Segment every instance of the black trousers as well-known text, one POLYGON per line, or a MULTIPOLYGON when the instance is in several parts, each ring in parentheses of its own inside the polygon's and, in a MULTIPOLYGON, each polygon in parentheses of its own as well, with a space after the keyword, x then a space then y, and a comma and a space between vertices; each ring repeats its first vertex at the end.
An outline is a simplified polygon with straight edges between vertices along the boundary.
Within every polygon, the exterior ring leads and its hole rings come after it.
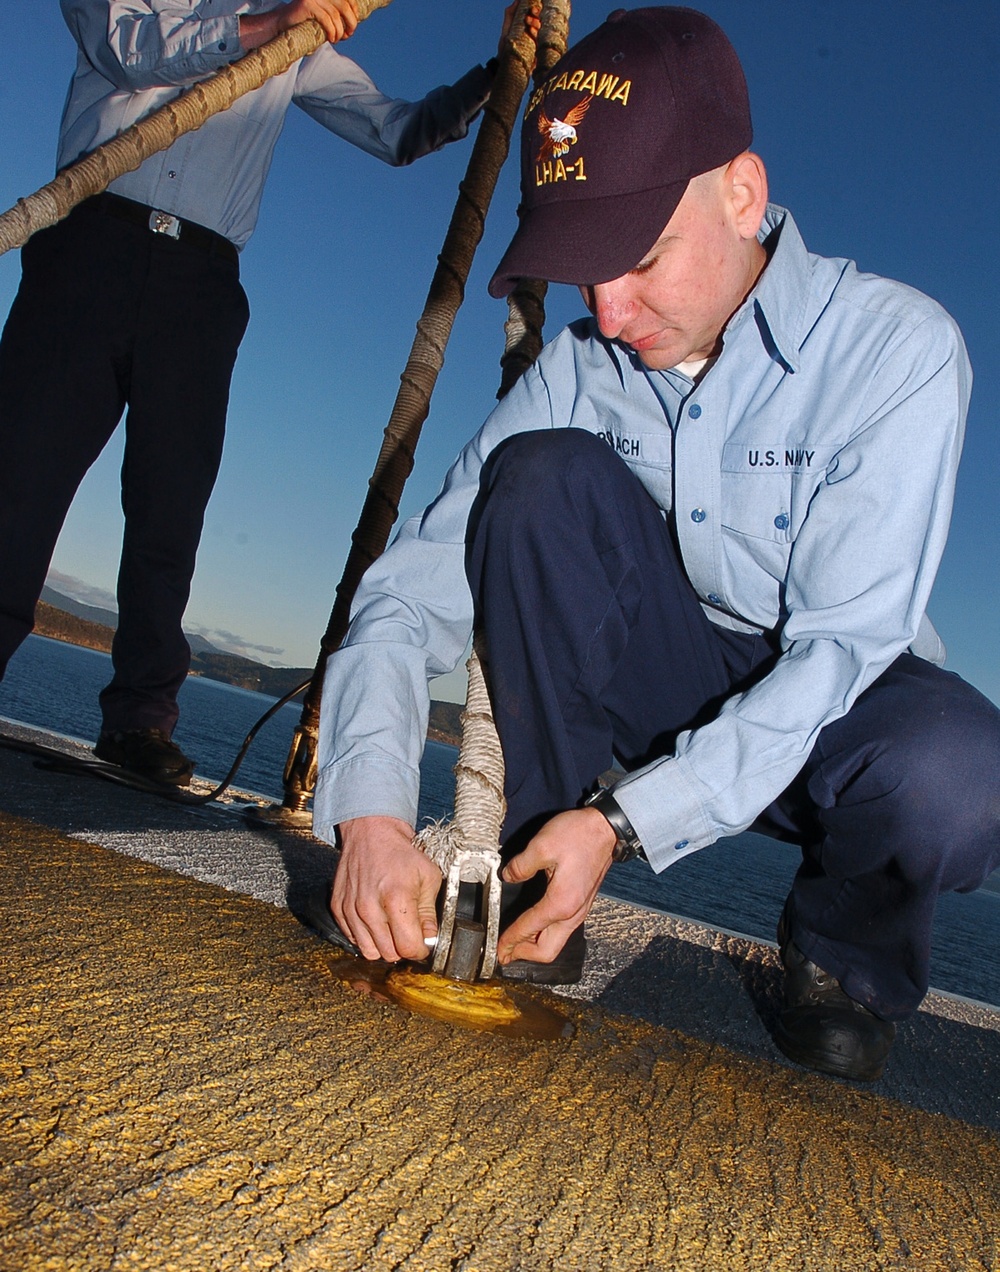
MULTIPOLYGON (((628 770, 671 751, 677 732, 712 719, 725 699, 767 673, 778 654, 767 638, 727 632, 708 622, 683 571, 672 537, 658 509, 626 465, 599 439, 579 429, 518 435, 504 443, 488 460, 470 523, 468 572, 487 649, 495 717, 506 760, 505 850, 514 851, 550 814, 577 805, 616 757, 628 770)), ((858 699, 846 716, 826 727, 795 781, 759 818, 753 829, 801 846, 802 860, 787 906, 794 941, 807 956, 841 981, 847 993, 887 1019, 902 1019, 915 1009, 928 988, 931 925, 940 892, 974 890, 1000 862, 1000 711, 962 679, 905 653, 858 699)))
POLYGON ((161 728, 170 733, 177 719, 176 695, 189 667, 190 651, 181 628, 205 512, 221 459, 231 374, 249 315, 236 261, 225 253, 160 236, 108 213, 105 199, 84 202, 64 221, 35 235, 22 250, 22 280, 0 341, 0 672, 33 626, 34 610, 62 524, 79 484, 127 411, 122 496, 125 526, 118 584, 119 624, 113 647, 114 677, 100 696, 105 728, 161 728))

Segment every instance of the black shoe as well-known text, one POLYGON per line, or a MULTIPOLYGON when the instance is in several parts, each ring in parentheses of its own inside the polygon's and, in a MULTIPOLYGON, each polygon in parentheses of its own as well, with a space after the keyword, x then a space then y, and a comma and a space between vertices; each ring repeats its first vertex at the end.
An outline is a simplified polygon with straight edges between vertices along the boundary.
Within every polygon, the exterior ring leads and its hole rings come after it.
POLYGON ((124 731, 101 731, 93 752, 97 758, 155 782, 180 786, 189 784, 195 766, 163 730, 152 728, 124 731))
POLYGON ((845 993, 836 979, 808 960, 791 941, 783 918, 778 935, 785 972, 785 1003, 774 1034, 774 1042, 788 1058, 801 1065, 825 1073, 858 1081, 871 1082, 881 1077, 896 1034, 896 1025, 880 1018, 845 993))
POLYGON ((544 963, 522 960, 516 960, 504 966, 498 966, 497 971, 502 978, 516 982, 546 985, 568 985, 578 983, 582 978, 587 946, 583 924, 572 933, 561 951, 552 962, 544 963))

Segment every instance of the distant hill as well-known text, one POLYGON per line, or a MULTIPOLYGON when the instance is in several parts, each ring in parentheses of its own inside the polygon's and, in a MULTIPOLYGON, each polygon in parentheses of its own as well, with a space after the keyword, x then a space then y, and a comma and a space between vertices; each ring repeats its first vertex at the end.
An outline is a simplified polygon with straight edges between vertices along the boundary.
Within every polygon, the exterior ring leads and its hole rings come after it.
POLYGON ((110 652, 114 629, 63 611, 40 599, 36 609, 34 630, 36 634, 104 652, 110 652))
MULTIPOLYGON (((185 633, 192 650, 191 673, 279 698, 312 676, 312 668, 274 668, 250 659, 220 650, 204 638, 195 634, 185 633)), ((109 653, 118 616, 113 611, 85 605, 46 587, 37 608, 35 630, 37 634, 109 653)))
MULTIPOLYGON (((202 637, 186 633, 192 652, 191 674, 197 675, 280 698, 311 677, 313 668, 274 668, 245 657, 221 651, 202 637)), ((110 652, 117 616, 113 611, 85 605, 46 587, 36 610, 35 632, 39 635, 104 652, 110 652)), ((428 735, 436 740, 457 745, 461 735, 460 717, 462 709, 458 704, 432 701, 428 735)))
POLYGON ((436 700, 431 700, 428 727, 428 737, 438 741, 460 746, 462 732, 461 716, 465 706, 455 703, 436 700))
MULTIPOLYGON (((46 585, 42 588, 41 601, 55 609, 89 623, 108 628, 113 632, 117 625, 117 613, 109 609, 88 605, 67 596, 46 585)), ((222 652, 204 637, 193 633, 184 633, 194 654, 206 652, 217 653, 222 652)), ((103 649, 104 645, 95 645, 90 647, 103 649)), ((84 644, 83 640, 73 642, 84 644)))
POLYGON ((57 609, 94 624, 101 625, 115 629, 117 622, 117 613, 111 610, 81 603, 45 585, 41 593, 41 601, 57 609))

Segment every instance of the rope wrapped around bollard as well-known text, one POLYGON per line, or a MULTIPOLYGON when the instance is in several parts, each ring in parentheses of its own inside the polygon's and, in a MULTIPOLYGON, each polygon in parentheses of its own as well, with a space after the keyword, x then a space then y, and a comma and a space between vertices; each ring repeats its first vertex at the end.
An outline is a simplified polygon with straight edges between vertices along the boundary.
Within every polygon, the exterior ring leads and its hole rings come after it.
MULTIPOLYGON (((459 758, 455 767, 456 783, 454 820, 438 822, 418 832, 414 842, 440 868, 445 879, 442 915, 432 971, 465 979, 487 979, 495 972, 500 905, 500 835, 506 810, 504 757, 494 721, 483 660, 475 643, 468 664, 469 678, 459 758), (457 910, 459 885, 463 882, 481 884, 481 936, 461 930, 457 910)), ((502 399, 541 350, 546 285, 536 280, 522 280, 509 299, 509 316, 505 328, 505 350, 500 362, 504 373, 497 397, 502 399)), ((568 42, 570 0, 545 0, 534 78, 537 84, 565 52, 568 42)), ((465 928, 480 927, 474 921, 465 928)))

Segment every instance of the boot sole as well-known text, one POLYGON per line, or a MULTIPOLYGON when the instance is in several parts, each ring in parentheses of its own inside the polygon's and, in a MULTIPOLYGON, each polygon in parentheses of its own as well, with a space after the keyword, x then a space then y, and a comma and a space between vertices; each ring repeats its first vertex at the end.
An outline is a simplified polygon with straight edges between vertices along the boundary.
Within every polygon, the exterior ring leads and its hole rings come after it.
POLYGON ((800 1046, 795 1039, 785 1032, 779 1024, 772 1037, 776 1045, 785 1056, 800 1066, 830 1075, 860 1082, 874 1082, 883 1075, 887 1056, 865 1063, 850 1059, 835 1052, 821 1052, 800 1046))

